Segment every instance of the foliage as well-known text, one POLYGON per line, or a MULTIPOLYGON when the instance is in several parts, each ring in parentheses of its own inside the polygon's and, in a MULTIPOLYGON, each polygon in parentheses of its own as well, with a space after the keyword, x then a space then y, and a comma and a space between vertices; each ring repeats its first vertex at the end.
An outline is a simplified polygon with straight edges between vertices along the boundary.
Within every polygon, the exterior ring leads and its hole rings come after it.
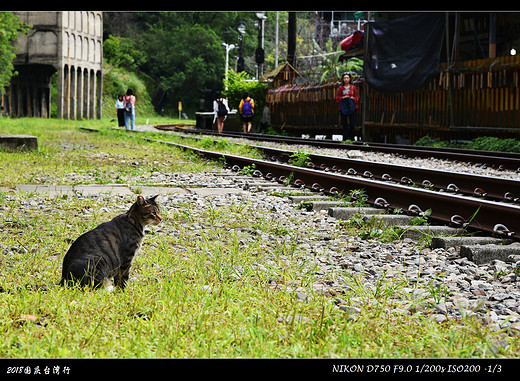
POLYGON ((223 76, 224 58, 220 40, 212 30, 199 25, 187 25, 185 26, 164 26, 160 28, 153 25, 142 37, 142 47, 145 51, 148 58, 142 69, 158 81, 170 95, 170 102, 175 105, 181 101, 193 109, 198 103, 199 99, 203 99, 213 94, 215 90, 221 86, 221 80, 223 76))
MULTIPOLYGON (((200 100, 204 100, 206 111, 210 109, 215 91, 223 89, 225 54, 222 43, 234 44, 236 48, 230 52, 230 66, 234 67, 234 57, 239 55, 239 36, 236 26, 240 20, 248 24, 242 42, 242 52, 245 62, 245 72, 256 73, 254 55, 258 41, 257 19, 254 12, 225 12, 105 12, 104 23, 104 33, 108 36, 104 53, 111 65, 145 73, 155 80, 160 87, 167 93, 168 102, 163 108, 177 110, 178 101, 182 101, 184 110, 189 114, 200 109, 200 100)), ((265 44, 266 56, 271 57, 265 62, 273 62, 272 53, 274 46, 275 12, 268 12, 265 27, 265 44)), ((287 17, 287 12, 279 12, 281 26, 287 17)), ((284 28, 280 28, 280 42, 283 42, 285 34, 284 28)), ((282 48, 280 56, 284 54, 282 48)))
POLYGON ((420 146, 445 147, 454 147, 461 148, 484 151, 511 152, 520 153, 520 140, 511 138, 504 139, 496 137, 476 137, 473 141, 459 142, 445 141, 428 136, 424 136, 416 141, 415 145, 420 146))
MULTIPOLYGON (((346 72, 357 73, 361 73, 363 70, 363 61, 360 59, 355 57, 351 58, 346 61, 340 61, 341 46, 338 44, 337 50, 329 49, 329 54, 323 56, 324 63, 321 67, 321 81, 324 82, 335 80, 341 77, 342 73, 346 72)), ((327 45, 330 47, 330 43, 327 45)))
POLYGON ((468 145, 471 149, 484 151, 485 150, 491 151, 510 152, 520 152, 520 140, 510 138, 506 139, 502 139, 497 137, 478 137, 472 142, 468 145))
POLYGON ((261 121, 263 108, 264 108, 267 91, 267 84, 251 80, 250 76, 245 72, 240 72, 238 73, 233 70, 228 70, 228 81, 224 81, 228 88, 227 90, 223 91, 223 94, 228 100, 230 107, 238 109, 240 101, 243 97, 244 92, 248 91, 252 99, 253 97, 255 104, 255 110, 253 119, 255 124, 259 123, 261 121))
POLYGON ((125 94, 128 88, 132 88, 136 97, 136 108, 138 115, 149 114, 153 113, 153 107, 150 101, 155 85, 154 81, 141 72, 127 71, 123 69, 106 64, 104 64, 103 73, 103 104, 104 108, 103 113, 111 116, 115 115, 114 104, 119 94, 125 94))
POLYGON ((291 154, 290 156, 292 165, 300 167, 306 167, 309 162, 311 161, 310 156, 311 155, 307 153, 302 150, 299 149, 298 151, 291 154))
POLYGON ((3 93, 5 88, 9 86, 12 76, 17 74, 14 70, 13 60, 17 56, 14 52, 15 49, 12 44, 18 39, 20 33, 25 34, 31 26, 29 25, 25 25, 19 18, 19 17, 10 12, 0 12, 0 93, 3 93))
POLYGON ((106 60, 114 66, 123 67, 128 70, 133 69, 133 70, 138 69, 145 60, 145 53, 139 50, 135 41, 129 38, 110 35, 103 43, 103 55, 106 60))

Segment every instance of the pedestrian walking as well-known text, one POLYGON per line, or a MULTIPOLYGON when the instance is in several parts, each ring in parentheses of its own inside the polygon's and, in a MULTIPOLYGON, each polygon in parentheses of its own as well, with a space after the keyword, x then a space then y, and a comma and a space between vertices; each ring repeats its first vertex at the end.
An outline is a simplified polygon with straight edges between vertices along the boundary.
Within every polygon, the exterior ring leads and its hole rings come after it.
POLYGON ((254 100, 250 96, 249 92, 245 91, 241 100, 239 106, 240 113, 243 124, 244 133, 251 131, 253 115, 254 115, 254 100))
POLYGON ((354 128, 356 121, 356 115, 358 108, 359 95, 356 86, 352 84, 352 78, 350 73, 343 73, 341 80, 341 84, 337 91, 336 100, 339 105, 341 123, 343 130, 343 140, 354 140, 354 128))
POLYGON ((126 130, 134 130, 135 124, 135 101, 136 99, 133 92, 133 89, 129 88, 128 89, 124 98, 125 108, 124 116, 125 122, 125 126, 126 130))
POLYGON ((213 104, 214 116, 213 123, 217 120, 217 124, 218 134, 222 133, 224 126, 224 122, 229 112, 228 101, 224 98, 223 98, 220 92, 216 92, 215 97, 213 104))

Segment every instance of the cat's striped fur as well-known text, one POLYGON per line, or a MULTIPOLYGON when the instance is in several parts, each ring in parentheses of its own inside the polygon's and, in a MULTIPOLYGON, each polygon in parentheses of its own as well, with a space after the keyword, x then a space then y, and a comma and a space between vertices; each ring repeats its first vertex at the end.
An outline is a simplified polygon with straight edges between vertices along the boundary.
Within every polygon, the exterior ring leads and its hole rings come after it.
POLYGON ((149 224, 157 224, 161 221, 160 210, 155 201, 157 196, 148 199, 138 196, 137 200, 126 213, 117 216, 110 221, 101 224, 92 230, 85 233, 75 240, 64 257, 61 284, 66 285, 78 284, 95 288, 105 285, 113 277, 114 285, 124 289, 128 280, 131 263, 135 254, 140 247, 144 236, 144 227, 149 224))

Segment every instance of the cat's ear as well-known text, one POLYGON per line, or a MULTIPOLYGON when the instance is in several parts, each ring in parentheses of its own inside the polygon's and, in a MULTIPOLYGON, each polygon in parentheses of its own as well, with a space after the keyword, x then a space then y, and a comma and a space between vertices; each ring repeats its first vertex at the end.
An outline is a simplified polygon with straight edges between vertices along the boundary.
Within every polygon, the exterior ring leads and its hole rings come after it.
POLYGON ((155 204, 156 202, 156 198, 160 195, 156 195, 152 197, 147 201, 150 201, 155 204))
POLYGON ((141 206, 145 204, 145 199, 140 195, 138 195, 137 200, 138 205, 142 205, 141 206))

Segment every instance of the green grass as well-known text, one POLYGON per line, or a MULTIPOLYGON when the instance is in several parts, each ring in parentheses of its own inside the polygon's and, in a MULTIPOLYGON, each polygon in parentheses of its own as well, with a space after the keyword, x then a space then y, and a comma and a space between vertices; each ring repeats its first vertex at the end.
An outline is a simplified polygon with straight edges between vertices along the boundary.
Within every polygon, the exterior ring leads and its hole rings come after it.
MULTIPOLYGON (((86 291, 58 287, 62 259, 72 240, 80 234, 126 210, 134 200, 128 197, 106 195, 99 197, 64 196, 60 197, 0 191, 0 286, 14 291, 0 294, 0 358, 7 358, 317 358, 367 358, 517 357, 520 347, 518 336, 509 336, 468 317, 461 321, 433 322, 428 299, 414 299, 408 289, 429 285, 411 284, 405 279, 381 279, 371 287, 360 277, 353 277, 338 266, 327 277, 346 286, 336 295, 348 305, 359 308, 359 313, 348 313, 339 307, 333 295, 319 293, 314 286, 324 280, 317 274, 316 262, 308 257, 303 238, 317 236, 317 229, 300 228, 313 219, 312 215, 297 217, 290 223, 270 210, 255 207, 247 197, 223 207, 206 200, 205 208, 194 208, 187 202, 163 201, 162 206, 164 220, 146 235, 140 254, 134 260, 129 284, 125 291, 86 291), (26 285, 48 285, 49 291, 26 290, 26 285), (308 298, 297 297, 303 291, 308 298), (499 341, 507 344, 495 348, 499 341)), ((57 184, 67 180, 69 171, 99 171, 99 182, 115 182, 117 176, 148 174, 153 170, 172 171, 201 171, 215 166, 203 163, 178 150, 153 143, 144 143, 139 135, 104 129, 99 133, 80 132, 74 122, 0 119, 0 133, 13 132, 38 134, 41 146, 39 153, 0 153, 2 182, 5 186, 34 181, 43 176, 57 184), (65 151, 58 146, 62 141, 91 147, 65 151), (141 166, 133 166, 131 161, 139 161, 141 166)), ((352 232, 338 227, 336 238, 342 238, 344 255, 355 255, 346 248, 352 232)))
POLYGON ((143 133, 128 133, 123 130, 111 129, 109 121, 69 121, 52 119, 46 120, 28 118, 10 119, 2 118, 0 122, 0 134, 29 134, 37 136, 39 148, 37 152, 8 152, 0 150, 0 169, 2 173, 0 180, 0 186, 13 186, 17 184, 60 184, 97 183, 101 184, 112 183, 127 183, 126 177, 145 176, 155 171, 199 171, 208 166, 197 158, 185 155, 179 150, 156 143, 147 143, 142 140, 143 133), (99 129, 99 132, 90 132, 79 129, 80 126, 99 129), (82 179, 82 175, 89 175, 89 180, 82 179))

